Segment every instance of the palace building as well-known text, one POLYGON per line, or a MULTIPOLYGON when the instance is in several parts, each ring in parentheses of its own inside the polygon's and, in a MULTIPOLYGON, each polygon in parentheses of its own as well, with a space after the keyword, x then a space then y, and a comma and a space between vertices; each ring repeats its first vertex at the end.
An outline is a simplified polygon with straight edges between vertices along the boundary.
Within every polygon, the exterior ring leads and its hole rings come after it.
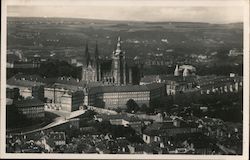
POLYGON ((123 109, 126 108, 126 103, 131 99, 133 99, 140 107, 144 104, 148 106, 150 106, 150 102, 155 99, 160 98, 166 95, 165 88, 165 84, 161 83, 151 83, 153 84, 141 85, 137 85, 115 86, 104 86, 92 87, 88 89, 85 90, 85 105, 95 106, 97 107, 109 109, 115 109, 119 108, 123 109))
POLYGON ((82 69, 82 81, 86 81, 87 83, 92 82, 101 82, 104 84, 121 85, 134 84, 139 84, 140 75, 139 73, 140 71, 139 66, 132 61, 128 58, 126 56, 125 51, 122 50, 120 37, 118 37, 116 48, 112 53, 111 59, 100 59, 97 43, 96 43, 94 56, 95 57, 91 58, 88 47, 88 44, 86 44, 85 55, 85 60, 86 60, 85 64, 82 69))

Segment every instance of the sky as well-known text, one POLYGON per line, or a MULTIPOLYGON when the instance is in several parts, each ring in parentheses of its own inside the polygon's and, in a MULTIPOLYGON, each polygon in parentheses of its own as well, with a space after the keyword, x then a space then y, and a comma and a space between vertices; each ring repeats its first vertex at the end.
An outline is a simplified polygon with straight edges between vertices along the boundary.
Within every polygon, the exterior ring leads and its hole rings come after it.
POLYGON ((62 3, 54 5, 56 4, 51 5, 45 4, 42 5, 34 4, 29 5, 25 4, 12 4, 7 7, 7 16, 16 17, 61 17, 82 18, 97 19, 118 20, 141 21, 174 21, 197 22, 220 23, 224 23, 243 22, 243 8, 239 6, 226 5, 224 6, 214 6, 216 5, 208 6, 188 6, 182 5, 178 6, 158 5, 145 5, 141 4, 133 5, 133 3, 129 3, 125 5, 118 3, 113 3, 110 5, 101 5, 97 3, 93 4, 89 4, 85 3, 77 5, 67 5, 62 3))

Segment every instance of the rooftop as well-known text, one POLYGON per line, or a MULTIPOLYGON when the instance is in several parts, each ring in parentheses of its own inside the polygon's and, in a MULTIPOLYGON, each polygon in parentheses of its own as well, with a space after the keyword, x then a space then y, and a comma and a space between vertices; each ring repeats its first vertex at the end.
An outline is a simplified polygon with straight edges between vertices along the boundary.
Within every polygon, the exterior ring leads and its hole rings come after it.
POLYGON ((43 102, 38 99, 34 98, 29 98, 31 99, 26 99, 18 101, 15 101, 14 104, 18 107, 27 107, 38 106, 42 106, 45 104, 43 102))
POLYGON ((12 79, 17 80, 25 80, 30 81, 41 82, 45 82, 44 78, 43 78, 40 76, 35 74, 31 75, 23 74, 24 73, 21 73, 17 74, 7 80, 14 80, 12 79))
POLYGON ((26 87, 30 87, 37 86, 45 85, 45 84, 41 82, 37 82, 26 80, 20 80, 12 79, 8 79, 7 81, 7 85, 12 86, 26 87))
POLYGON ((49 136, 52 140, 57 141, 65 141, 66 140, 65 133, 63 132, 50 132, 50 135, 49 136))
POLYGON ((151 83, 153 84, 141 85, 134 85, 118 86, 102 86, 90 88, 89 91, 90 94, 101 93, 105 93, 122 92, 140 92, 154 90, 152 89, 164 88, 165 84, 161 83, 151 83))
POLYGON ((140 121, 140 119, 136 117, 129 117, 125 114, 110 115, 102 114, 98 114, 100 115, 96 115, 96 118, 102 118, 104 120, 120 119, 121 119, 131 122, 136 122, 140 121))

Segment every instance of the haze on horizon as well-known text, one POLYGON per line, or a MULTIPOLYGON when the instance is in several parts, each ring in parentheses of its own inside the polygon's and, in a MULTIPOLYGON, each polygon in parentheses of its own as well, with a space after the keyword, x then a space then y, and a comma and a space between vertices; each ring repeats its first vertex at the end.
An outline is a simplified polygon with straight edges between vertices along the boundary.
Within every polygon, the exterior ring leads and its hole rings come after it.
POLYGON ((120 5, 114 6, 65 6, 22 6, 18 5, 14 6, 7 6, 7 17, 44 17, 79 18, 94 19, 109 20, 132 21, 149 21, 153 22, 162 21, 190 22, 220 23, 230 23, 243 22, 243 8, 239 6, 221 6, 217 7, 211 6, 202 7, 198 6, 186 7, 181 7, 153 6, 118 6, 120 5))

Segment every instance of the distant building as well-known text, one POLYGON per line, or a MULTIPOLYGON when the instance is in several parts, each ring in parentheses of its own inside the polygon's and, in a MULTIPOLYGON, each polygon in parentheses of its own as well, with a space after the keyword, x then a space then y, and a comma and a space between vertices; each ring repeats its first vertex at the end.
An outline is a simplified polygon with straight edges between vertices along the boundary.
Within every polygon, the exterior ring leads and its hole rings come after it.
POLYGON ((6 98, 8 98, 14 100, 18 100, 19 96, 20 98, 19 88, 14 88, 16 87, 12 88, 8 87, 10 88, 6 88, 6 98))
POLYGON ((141 133, 142 123, 142 121, 137 117, 132 116, 130 117, 125 114, 108 115, 104 114, 98 114, 100 115, 95 115, 94 119, 100 122, 105 121, 109 121, 111 125, 121 125, 125 127, 129 127, 129 126, 134 129, 137 133, 141 133))
POLYGON ((66 137, 64 132, 50 132, 49 134, 49 138, 54 142, 55 146, 61 146, 66 145, 66 137))
POLYGON ((203 94, 222 93, 239 92, 243 87, 243 78, 240 76, 200 76, 202 77, 198 77, 197 82, 200 89, 200 93, 203 94))
POLYGON ((44 89, 45 98, 47 99, 47 103, 53 103, 54 105, 61 106, 61 97, 65 94, 69 92, 74 92, 78 91, 83 90, 86 84, 85 82, 80 82, 71 77, 60 77, 53 80, 52 81, 52 82, 47 84, 44 89))
POLYGON ((40 55, 36 54, 31 57, 28 59, 24 57, 22 51, 20 50, 9 51, 8 49, 7 58, 7 68, 25 69, 32 68, 39 68, 41 63, 41 59, 40 55))
POLYGON ((159 75, 145 75, 145 76, 141 78, 140 83, 140 85, 142 85, 154 83, 161 83, 161 76, 159 75))
POLYGON ((36 119, 39 118, 44 118, 45 115, 44 110, 44 102, 40 101, 39 99, 31 98, 29 99, 22 100, 16 101, 15 100, 14 104, 17 108, 19 112, 26 116, 28 118, 36 119))
MULTIPOLYGON (((19 94, 24 98, 32 97, 32 96, 41 100, 42 102, 44 99, 44 86, 45 84, 41 82, 32 81, 24 79, 25 78, 19 79, 13 77, 7 80, 7 90, 10 94, 11 89, 16 88, 20 89, 19 90, 19 94)), ((6 95, 9 96, 11 95, 6 95)))
POLYGON ((179 66, 177 64, 174 72, 174 76, 181 76, 181 74, 184 78, 189 76, 191 75, 195 75, 196 69, 196 68, 190 65, 185 65, 179 66), (181 73, 182 71, 182 75, 181 73))
POLYGON ((170 140, 171 140, 171 137, 173 137, 177 135, 184 134, 197 133, 202 131, 199 129, 197 124, 188 124, 178 119, 176 119, 171 122, 157 122, 150 125, 143 131, 143 139, 145 143, 149 144, 155 142, 161 142, 165 143, 170 140))
POLYGON ((166 89, 166 94, 169 95, 174 95, 178 93, 182 93, 195 91, 197 90, 196 85, 196 76, 188 76, 184 78, 182 77, 178 72, 173 74, 178 75, 180 75, 181 76, 167 75, 147 75, 142 78, 140 82, 141 85, 156 83, 165 83, 166 89))

